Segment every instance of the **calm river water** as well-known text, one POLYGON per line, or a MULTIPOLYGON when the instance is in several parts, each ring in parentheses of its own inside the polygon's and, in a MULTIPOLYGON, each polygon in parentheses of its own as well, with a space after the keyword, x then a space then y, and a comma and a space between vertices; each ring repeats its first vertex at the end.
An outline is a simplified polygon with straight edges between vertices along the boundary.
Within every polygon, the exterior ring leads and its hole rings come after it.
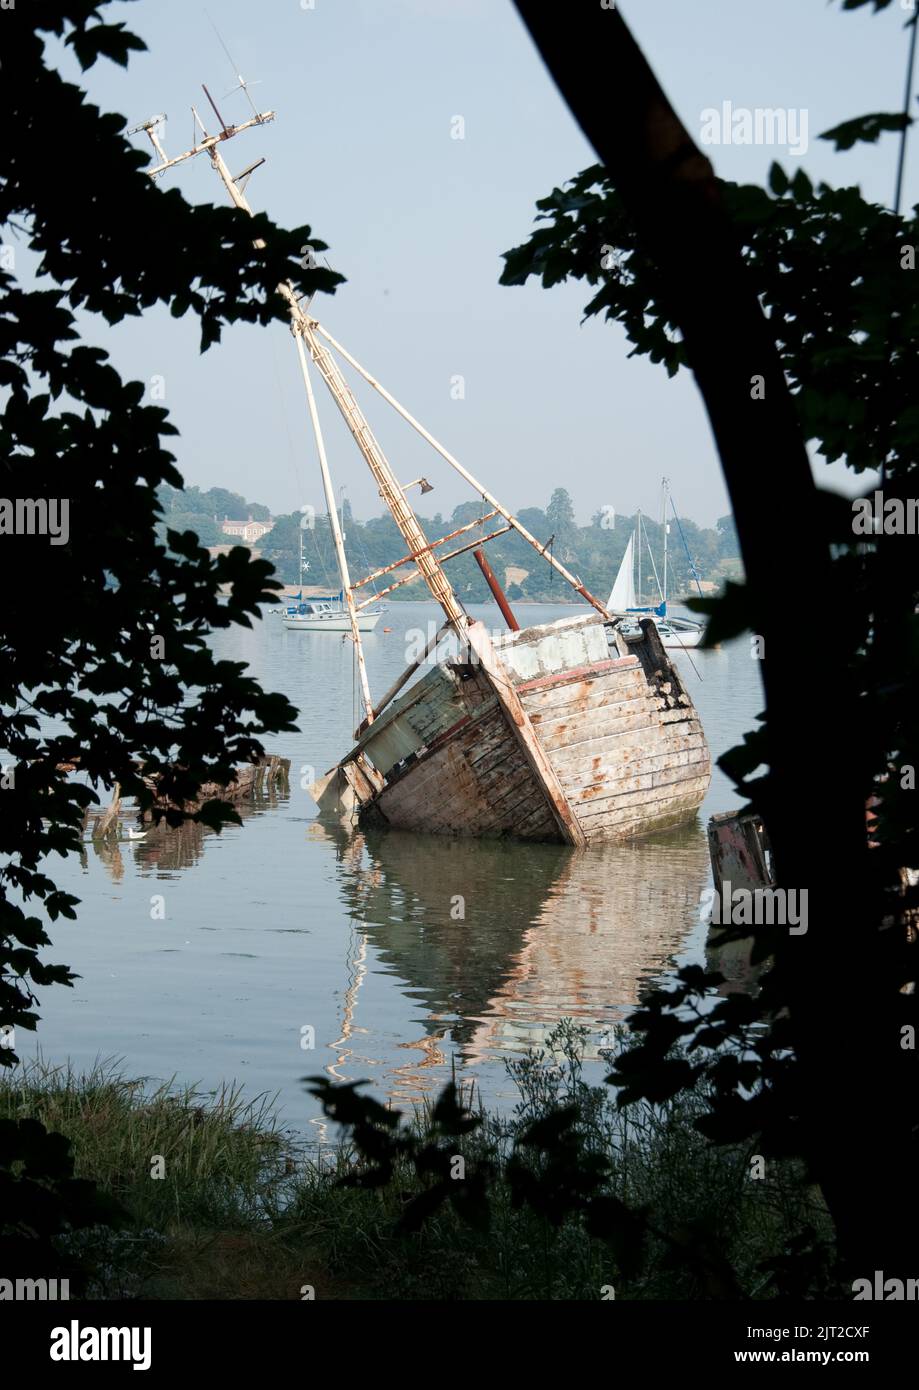
MULTIPOLYGON (((515 1099, 503 1063, 541 1041, 560 1018, 571 1017, 591 1029, 592 1051, 637 1001, 641 990, 679 964, 704 958, 698 898, 711 879, 704 826, 709 815, 737 804, 737 796, 717 769, 698 819, 674 831, 635 844, 577 853, 562 847, 441 839, 396 832, 385 835, 349 834, 319 825, 305 785, 349 746, 355 697, 351 643, 334 634, 289 633, 270 615, 252 629, 221 633, 213 639, 220 655, 246 661, 262 684, 285 693, 300 710, 300 733, 267 740, 267 748, 292 759, 290 789, 218 836, 194 827, 152 830, 144 839, 103 849, 87 843, 85 860, 53 861, 52 876, 81 899, 77 922, 54 923, 48 960, 64 960, 81 975, 74 988, 41 989, 39 1033, 18 1037, 21 1056, 38 1046, 46 1059, 88 1069, 97 1059, 116 1059, 125 1074, 199 1083, 205 1090, 238 1080, 248 1096, 275 1094, 285 1123, 315 1133, 318 1112, 300 1079, 321 1072, 342 1079, 368 1078, 376 1096, 405 1104, 439 1088, 452 1072, 476 1080, 486 1100, 501 1108, 515 1099), (457 895, 465 900, 464 921, 450 914, 457 895)), ((720 650, 676 656, 717 756, 751 726, 762 705, 758 665, 745 639, 720 650)), ((429 603, 397 603, 365 641, 371 688, 379 695, 403 668, 412 632, 437 622, 439 610, 429 603)), ((522 626, 573 614, 574 608, 516 604, 522 626)), ((500 628, 497 611, 483 605, 469 611, 500 628)))

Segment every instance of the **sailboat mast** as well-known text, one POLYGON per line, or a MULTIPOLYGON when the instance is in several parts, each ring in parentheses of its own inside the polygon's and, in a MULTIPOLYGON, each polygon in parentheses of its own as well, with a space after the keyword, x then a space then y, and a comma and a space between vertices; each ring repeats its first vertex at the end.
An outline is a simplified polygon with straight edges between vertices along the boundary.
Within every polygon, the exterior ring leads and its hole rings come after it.
POLYGON ((637 515, 637 522, 638 540, 636 561, 637 575, 637 589, 636 594, 637 602, 637 606, 641 608, 642 598, 642 582, 641 565, 642 543, 642 514, 639 508, 637 515))
POLYGON ((668 575, 667 571, 668 559, 668 533, 669 527, 667 517, 667 500, 669 485, 667 477, 662 479, 662 521, 664 534, 663 539, 663 601, 665 614, 668 594, 668 575))

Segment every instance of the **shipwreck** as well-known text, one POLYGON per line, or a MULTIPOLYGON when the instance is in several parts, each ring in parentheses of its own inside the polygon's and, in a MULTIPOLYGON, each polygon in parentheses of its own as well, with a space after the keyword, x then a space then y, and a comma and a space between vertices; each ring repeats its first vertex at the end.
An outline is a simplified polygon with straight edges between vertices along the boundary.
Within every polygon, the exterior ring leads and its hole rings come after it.
MULTIPOLYGON (((680 823, 696 812, 710 781, 710 756, 698 714, 651 618, 638 624, 597 599, 553 552, 551 539, 543 544, 413 417, 314 317, 289 281, 277 287, 287 306, 309 410, 365 715, 348 750, 311 789, 321 813, 370 825, 454 835, 501 836, 582 846, 601 839, 624 839, 680 823), (310 372, 317 371, 335 402, 406 544, 403 558, 356 580, 351 579, 310 372), (409 499, 410 488, 430 489, 426 477, 400 484, 343 374, 340 361, 349 365, 464 479, 481 503, 481 517, 443 537, 428 540, 409 499), (362 643, 362 613, 386 594, 420 577, 443 612, 444 624, 426 651, 375 704, 370 692, 362 643), (513 529, 532 546, 589 607, 584 615, 521 629, 485 555, 483 546, 513 529), (494 636, 466 611, 444 568, 451 559, 472 550, 508 627, 494 636), (423 663, 448 635, 457 649, 421 674, 423 663), (387 586, 365 598, 366 586, 389 575, 387 586)), ((147 171, 153 179, 198 154, 207 154, 235 206, 252 215, 243 190, 255 164, 234 179, 221 155, 221 146, 237 134, 275 119, 269 110, 236 125, 227 124, 204 89, 221 128, 210 134, 195 107, 196 144, 171 160, 159 140, 160 116, 136 128, 146 133, 159 161, 147 171)))

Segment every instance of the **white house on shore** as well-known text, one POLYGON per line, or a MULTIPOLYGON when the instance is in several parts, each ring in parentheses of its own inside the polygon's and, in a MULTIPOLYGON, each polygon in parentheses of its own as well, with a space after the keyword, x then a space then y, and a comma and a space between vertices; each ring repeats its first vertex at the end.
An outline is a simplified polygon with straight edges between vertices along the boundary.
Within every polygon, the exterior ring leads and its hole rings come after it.
POLYGON ((267 522, 253 520, 251 514, 246 521, 234 520, 225 517, 221 527, 222 534, 234 537, 248 545, 253 545, 273 529, 273 521, 269 518, 267 522))

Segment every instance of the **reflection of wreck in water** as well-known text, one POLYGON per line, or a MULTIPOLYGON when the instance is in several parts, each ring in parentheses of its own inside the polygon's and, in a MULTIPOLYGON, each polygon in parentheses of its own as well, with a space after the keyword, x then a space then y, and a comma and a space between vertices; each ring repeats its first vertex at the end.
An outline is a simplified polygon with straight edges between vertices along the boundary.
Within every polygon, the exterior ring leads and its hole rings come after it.
POLYGON ((355 932, 361 970, 352 972, 332 1075, 355 1078, 364 1064, 379 1068, 379 1060, 357 1053, 359 988, 368 968, 367 947, 385 972, 398 977, 418 1007, 419 1038, 402 1046, 422 1052, 421 1059, 393 1069, 387 1088, 396 1099, 409 1100, 436 1089, 447 1079, 450 1050, 471 1070, 495 1056, 516 1054, 543 1041, 556 1022, 568 1016, 592 1031, 587 1056, 595 1056, 609 1030, 638 1003, 641 993, 678 955, 699 918, 699 898, 709 876, 706 843, 697 826, 682 827, 652 841, 596 848, 587 854, 561 847, 353 832, 314 823, 309 833, 334 842, 340 867, 339 882, 355 932))
MULTIPOLYGON (((203 855, 207 843, 217 832, 195 821, 188 821, 177 827, 169 827, 163 819, 158 825, 148 824, 143 838, 134 840, 129 838, 85 841, 85 848, 91 847, 94 854, 104 865, 114 882, 120 882, 124 874, 124 856, 130 856, 140 875, 168 876, 195 866, 203 855)), ((238 801, 234 807, 243 822, 272 810, 289 800, 289 789, 285 783, 270 783, 244 800, 238 801)), ((126 825, 137 826, 136 809, 126 805, 122 813, 126 825)))

